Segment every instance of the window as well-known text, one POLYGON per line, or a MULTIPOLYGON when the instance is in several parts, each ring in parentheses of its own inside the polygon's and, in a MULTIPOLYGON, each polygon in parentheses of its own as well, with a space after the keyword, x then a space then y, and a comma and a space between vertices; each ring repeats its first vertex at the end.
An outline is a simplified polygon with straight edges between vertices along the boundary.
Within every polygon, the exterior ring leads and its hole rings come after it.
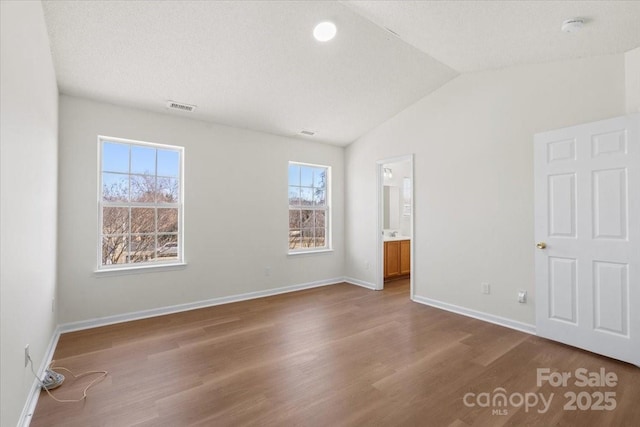
POLYGON ((289 253, 326 249, 330 248, 329 208, 330 192, 330 167, 324 166, 289 162, 288 178, 289 192, 289 253))
POLYGON ((411 216, 411 205, 412 201, 411 200, 412 196, 411 191, 411 179, 407 177, 403 177, 403 216, 411 216))
POLYGON ((183 198, 182 190, 183 178, 183 148, 179 147, 155 144, 112 138, 100 137, 99 218, 99 269, 108 269, 138 266, 181 263, 183 259, 182 230, 183 198))

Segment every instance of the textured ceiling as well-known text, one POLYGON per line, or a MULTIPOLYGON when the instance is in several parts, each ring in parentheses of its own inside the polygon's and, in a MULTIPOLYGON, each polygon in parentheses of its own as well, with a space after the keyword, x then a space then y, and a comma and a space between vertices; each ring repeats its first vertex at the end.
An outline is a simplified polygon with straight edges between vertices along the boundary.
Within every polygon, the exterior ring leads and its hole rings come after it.
POLYGON ((640 0, 627 1, 355 1, 345 2, 349 7, 381 26, 396 32, 405 41, 459 72, 467 72, 505 67, 515 65, 546 62, 624 52, 640 46, 640 0), (571 34, 559 31, 563 21, 575 17, 584 18, 585 24, 580 32, 571 34))
POLYGON ((299 136, 301 129, 317 132, 309 139, 343 145, 349 143, 456 76, 457 73, 531 63, 622 52, 640 46, 640 1, 618 2, 454 1, 367 1, 363 2, 303 1, 43 1, 60 92, 167 113, 166 100, 198 105, 195 113, 169 112, 178 115, 287 136, 299 136), (321 44, 312 38, 313 26, 324 19, 337 23, 338 33, 334 40, 321 44), (558 29, 564 19, 577 16, 587 19, 587 26, 578 34, 564 34, 558 29), (400 34, 397 38, 384 27, 400 34))
POLYGON ((76 95, 164 112, 166 100, 198 105, 197 111, 187 116, 224 124, 284 135, 298 135, 303 128, 317 133, 312 139, 342 145, 346 145, 458 74, 337 2, 283 2, 135 1, 122 2, 88 1, 69 2, 56 0, 43 2, 59 87, 62 93, 76 95), (339 30, 335 39, 326 43, 317 42, 312 35, 313 27, 322 20, 333 20, 339 30))

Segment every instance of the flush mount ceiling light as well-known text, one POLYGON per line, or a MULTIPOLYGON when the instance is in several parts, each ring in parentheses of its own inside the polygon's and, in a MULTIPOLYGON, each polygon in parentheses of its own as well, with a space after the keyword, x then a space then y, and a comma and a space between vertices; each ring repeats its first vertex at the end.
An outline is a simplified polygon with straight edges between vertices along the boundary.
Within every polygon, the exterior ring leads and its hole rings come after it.
POLYGON ((573 18, 564 21, 561 27, 561 31, 568 33, 575 33, 579 31, 582 27, 584 24, 584 20, 580 18, 573 18))
POLYGON ((330 40, 334 38, 336 34, 337 30, 336 26, 333 22, 325 21, 316 25, 314 29, 313 34, 316 39, 321 42, 325 42, 330 40))

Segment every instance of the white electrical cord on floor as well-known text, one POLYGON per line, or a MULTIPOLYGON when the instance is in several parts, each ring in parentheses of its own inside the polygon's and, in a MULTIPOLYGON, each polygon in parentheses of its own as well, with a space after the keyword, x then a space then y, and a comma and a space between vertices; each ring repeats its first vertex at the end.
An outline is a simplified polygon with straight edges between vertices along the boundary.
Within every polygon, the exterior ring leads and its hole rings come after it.
MULTIPOLYGON (((54 369, 63 370, 67 372, 76 379, 93 374, 99 374, 101 375, 89 383, 84 389, 82 398, 73 400, 65 399, 57 399, 49 390, 35 372, 33 366, 33 362, 30 356, 28 356, 32 372, 39 384, 49 395, 54 400, 61 403, 73 403, 80 402, 86 399, 88 389, 100 381, 106 378, 108 374, 108 371, 88 371, 77 375, 67 368, 61 367, 57 367, 54 369)), ((52 360, 47 369, 53 371, 53 366, 56 360, 52 360)), ((56 388, 61 382, 56 385, 56 388)))

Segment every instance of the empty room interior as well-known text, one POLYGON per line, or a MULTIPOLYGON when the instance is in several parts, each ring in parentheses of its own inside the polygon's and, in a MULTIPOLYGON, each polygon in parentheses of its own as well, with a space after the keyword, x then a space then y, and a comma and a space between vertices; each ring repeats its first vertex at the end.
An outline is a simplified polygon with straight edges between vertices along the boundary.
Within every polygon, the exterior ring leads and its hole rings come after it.
POLYGON ((1 411, 0 426, 30 426, 638 426, 640 418, 640 1, 72 1, 0 0, 1 34, 1 411))

